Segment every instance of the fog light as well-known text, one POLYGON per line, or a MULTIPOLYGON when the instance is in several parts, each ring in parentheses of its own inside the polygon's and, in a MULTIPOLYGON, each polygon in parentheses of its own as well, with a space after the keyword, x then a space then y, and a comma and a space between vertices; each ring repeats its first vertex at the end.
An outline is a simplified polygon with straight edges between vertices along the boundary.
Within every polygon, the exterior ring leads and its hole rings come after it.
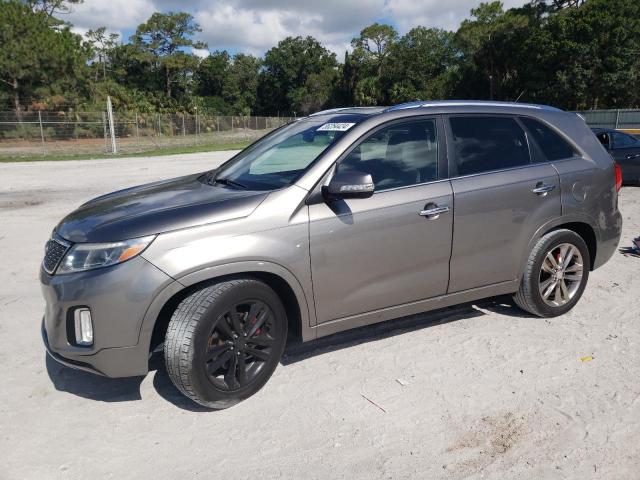
POLYGON ((93 330, 90 310, 87 308, 77 308, 74 312, 75 335, 76 345, 93 345, 93 330))

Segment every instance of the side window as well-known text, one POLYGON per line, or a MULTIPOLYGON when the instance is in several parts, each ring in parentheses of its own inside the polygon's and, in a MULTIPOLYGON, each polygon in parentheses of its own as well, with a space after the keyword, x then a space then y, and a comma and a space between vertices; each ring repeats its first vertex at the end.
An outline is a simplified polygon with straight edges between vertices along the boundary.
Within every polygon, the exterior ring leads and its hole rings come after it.
POLYGON ((610 143, 608 134, 606 132, 602 132, 597 134, 597 137, 600 142, 605 148, 609 149, 610 147, 610 143))
POLYGON ((635 146, 637 142, 637 140, 629 135, 622 133, 616 132, 612 132, 611 135, 613 143, 613 148, 625 148, 635 146))
POLYGON ((382 129, 372 134, 363 141, 345 158, 338 165, 339 171, 350 170, 371 174, 376 190, 382 190, 412 185, 432 181, 438 179, 438 155, 436 125, 435 119, 421 120, 396 124, 382 129))
POLYGON ((523 123, 539 147, 546 158, 546 161, 553 161, 572 157, 576 155, 575 150, 559 135, 550 128, 537 120, 525 117, 519 118, 523 123))
POLYGON ((453 143, 453 174, 466 175, 526 165, 530 163, 530 155, 525 133, 515 119, 508 117, 474 116, 457 116, 449 118, 453 143))

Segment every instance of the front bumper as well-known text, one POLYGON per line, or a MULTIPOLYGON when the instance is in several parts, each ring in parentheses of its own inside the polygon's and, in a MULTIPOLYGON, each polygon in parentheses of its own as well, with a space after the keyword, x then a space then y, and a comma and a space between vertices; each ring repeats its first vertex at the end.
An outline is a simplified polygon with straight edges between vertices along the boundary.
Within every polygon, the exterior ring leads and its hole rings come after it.
POLYGON ((144 375, 148 372, 148 341, 141 341, 140 332, 145 314, 156 295, 174 280, 140 256, 119 265, 78 273, 51 276, 41 269, 40 276, 42 290, 46 305, 42 328, 43 341, 49 354, 57 361, 71 367, 111 377, 122 377, 144 375), (90 346, 76 346, 69 337, 72 331, 69 327, 71 309, 81 306, 91 309, 95 342, 90 346))

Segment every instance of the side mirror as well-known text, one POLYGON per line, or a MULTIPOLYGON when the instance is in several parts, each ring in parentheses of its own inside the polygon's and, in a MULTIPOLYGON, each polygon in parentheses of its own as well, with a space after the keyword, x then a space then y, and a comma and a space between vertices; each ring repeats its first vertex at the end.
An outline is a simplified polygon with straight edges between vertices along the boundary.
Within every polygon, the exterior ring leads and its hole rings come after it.
POLYGON ((322 186, 322 192, 325 199, 329 200, 336 199, 359 198, 367 198, 372 196, 375 188, 371 175, 355 171, 345 171, 343 172, 337 171, 327 186, 322 186))

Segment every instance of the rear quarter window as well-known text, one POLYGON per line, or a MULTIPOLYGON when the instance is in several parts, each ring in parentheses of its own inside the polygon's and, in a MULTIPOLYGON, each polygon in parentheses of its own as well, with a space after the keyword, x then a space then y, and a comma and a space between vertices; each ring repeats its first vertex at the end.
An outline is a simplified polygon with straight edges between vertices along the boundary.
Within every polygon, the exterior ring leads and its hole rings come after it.
POLYGON ((535 159, 541 161, 552 161, 570 158, 578 154, 575 149, 558 134, 549 127, 537 120, 525 117, 520 118, 531 136, 542 152, 544 158, 535 159))
POLYGON ((453 154, 453 174, 459 176, 517 167, 530 164, 530 156, 528 144, 524 131, 514 118, 505 116, 488 116, 455 116, 449 118, 451 130, 453 154))

